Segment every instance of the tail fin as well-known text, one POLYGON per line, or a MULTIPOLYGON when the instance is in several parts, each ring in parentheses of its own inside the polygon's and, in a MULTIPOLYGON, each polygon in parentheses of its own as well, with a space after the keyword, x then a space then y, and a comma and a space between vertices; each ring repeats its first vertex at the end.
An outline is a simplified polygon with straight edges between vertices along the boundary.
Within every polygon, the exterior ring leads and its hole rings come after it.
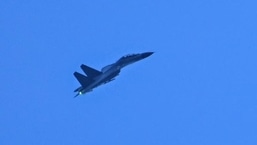
POLYGON ((101 72, 95 69, 90 67, 83 64, 80 66, 81 68, 88 77, 93 78, 100 75, 101 73, 101 72))
POLYGON ((74 75, 79 82, 83 87, 87 87, 89 85, 94 81, 89 78, 77 72, 74 72, 74 75))

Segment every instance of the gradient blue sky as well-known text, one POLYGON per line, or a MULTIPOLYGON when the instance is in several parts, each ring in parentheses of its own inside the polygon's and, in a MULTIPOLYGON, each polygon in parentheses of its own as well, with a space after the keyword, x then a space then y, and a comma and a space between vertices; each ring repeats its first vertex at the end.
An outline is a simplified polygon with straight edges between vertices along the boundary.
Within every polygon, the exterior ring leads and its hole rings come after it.
POLYGON ((255 0, 154 0, 107 1, 103 0, 62 0, 0 0, 0 74, 1 78, 0 89, 0 145, 7 145, 257 145, 257 139, 257 13, 255 0), (75 70, 81 72, 79 66, 83 63, 98 69, 115 61, 124 54, 152 51, 157 52, 149 58, 125 68, 115 81, 95 89, 92 93, 73 99, 73 90, 80 85, 72 75, 75 70))

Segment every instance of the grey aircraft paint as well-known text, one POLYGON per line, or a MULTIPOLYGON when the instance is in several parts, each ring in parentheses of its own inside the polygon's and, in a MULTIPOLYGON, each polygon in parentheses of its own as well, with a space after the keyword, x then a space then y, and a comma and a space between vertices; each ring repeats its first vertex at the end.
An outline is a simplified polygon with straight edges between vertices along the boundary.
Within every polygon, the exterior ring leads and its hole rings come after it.
POLYGON ((132 54, 121 57, 119 60, 112 64, 103 67, 101 71, 99 71, 95 69, 90 67, 83 64, 80 66, 81 68, 87 76, 84 75, 77 72, 74 72, 74 75, 81 85, 80 87, 73 91, 78 93, 74 96, 76 97, 79 95, 81 95, 91 91, 95 88, 101 85, 109 82, 114 80, 117 75, 119 75, 121 69, 126 66, 133 63, 148 57, 154 53, 152 52, 146 52, 144 53, 136 54, 132 54))

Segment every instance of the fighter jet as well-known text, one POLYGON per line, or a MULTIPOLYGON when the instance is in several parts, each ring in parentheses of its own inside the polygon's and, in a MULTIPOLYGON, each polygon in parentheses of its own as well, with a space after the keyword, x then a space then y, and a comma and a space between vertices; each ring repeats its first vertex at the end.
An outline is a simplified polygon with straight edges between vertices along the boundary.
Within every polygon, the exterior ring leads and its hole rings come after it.
POLYGON ((122 68, 128 65, 136 62, 152 55, 155 52, 147 52, 143 53, 137 54, 132 54, 126 55, 122 57, 114 63, 106 66, 101 69, 101 71, 95 69, 83 64, 80 66, 83 71, 86 75, 76 72, 74 72, 74 75, 81 85, 80 87, 74 90, 74 92, 78 92, 77 93, 74 97, 84 94, 91 91, 95 88, 103 84, 105 84, 109 82, 114 80, 116 76, 118 76, 122 68))

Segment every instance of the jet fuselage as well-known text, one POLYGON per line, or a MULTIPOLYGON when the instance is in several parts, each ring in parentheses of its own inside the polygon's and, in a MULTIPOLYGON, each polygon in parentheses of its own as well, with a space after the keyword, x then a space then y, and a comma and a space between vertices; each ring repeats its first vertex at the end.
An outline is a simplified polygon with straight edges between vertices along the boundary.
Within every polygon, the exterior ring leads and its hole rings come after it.
POLYGON ((119 75, 121 69, 126 66, 133 63, 143 59, 153 54, 153 52, 147 52, 145 53, 137 54, 122 56, 119 60, 114 63, 103 68, 102 68, 101 72, 89 67, 85 65, 83 65, 81 66, 83 70, 87 75, 87 77, 80 74, 76 72, 74 74, 75 76, 81 84, 82 86, 76 89, 74 92, 78 92, 78 93, 75 97, 79 95, 84 94, 91 91, 95 88, 101 85, 109 82, 113 80, 118 75, 119 75), (94 76, 94 73, 98 73, 96 74, 94 76))
POLYGON ((82 89, 79 93, 81 94, 85 94, 84 93, 92 91, 92 89, 108 82, 113 80, 119 73, 120 72, 120 68, 117 66, 112 66, 110 69, 105 72, 102 72, 102 74, 96 77, 92 83, 93 84, 91 84, 87 87, 82 89))

